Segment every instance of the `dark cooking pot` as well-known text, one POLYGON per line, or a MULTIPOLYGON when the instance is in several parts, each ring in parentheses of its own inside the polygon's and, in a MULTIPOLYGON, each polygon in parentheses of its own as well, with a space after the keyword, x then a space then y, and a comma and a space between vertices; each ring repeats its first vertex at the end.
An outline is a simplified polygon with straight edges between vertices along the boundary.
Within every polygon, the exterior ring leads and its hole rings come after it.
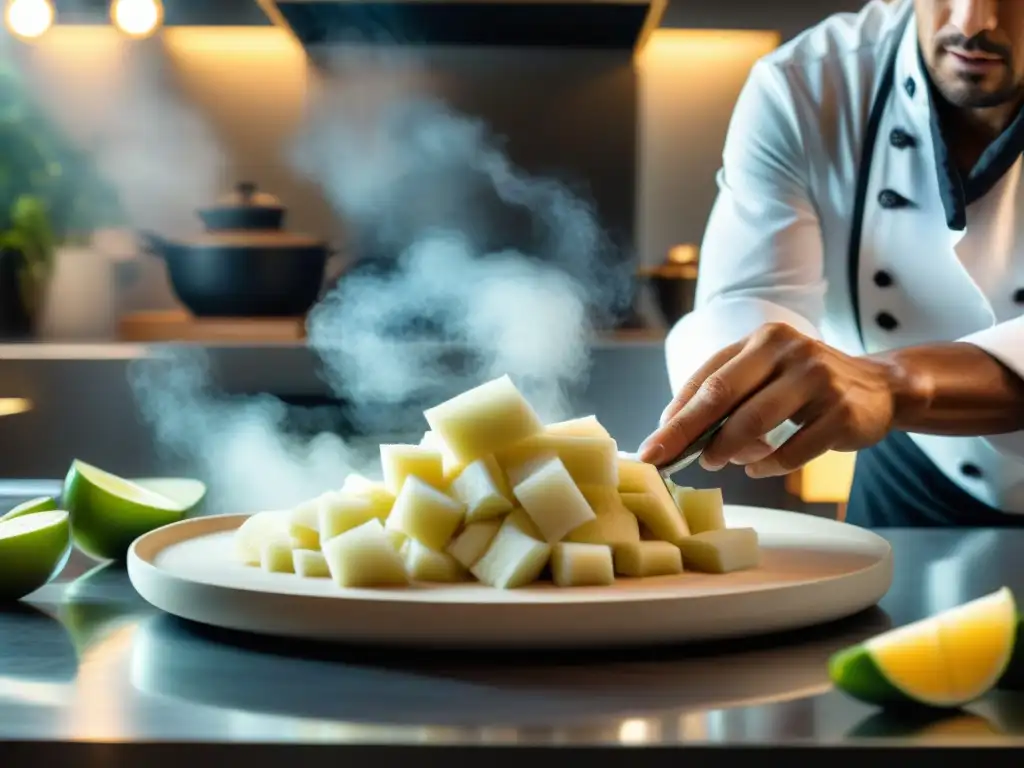
POLYGON ((198 215, 208 231, 243 230, 280 230, 284 223, 285 209, 273 195, 258 191, 256 184, 251 182, 238 182, 233 192, 221 198, 217 205, 199 210, 198 215))
MULTIPOLYGON (((241 195, 230 205, 200 211, 200 216, 207 225, 208 232, 189 238, 165 238, 152 233, 141 233, 147 249, 166 261, 171 285, 178 299, 196 316, 215 317, 291 317, 304 315, 318 299, 330 250, 325 242, 309 236, 287 232, 273 226, 269 196, 256 197, 254 185, 245 184, 252 206, 247 208, 241 195)), ((284 208, 275 203, 280 211, 277 223, 283 222, 284 208)))

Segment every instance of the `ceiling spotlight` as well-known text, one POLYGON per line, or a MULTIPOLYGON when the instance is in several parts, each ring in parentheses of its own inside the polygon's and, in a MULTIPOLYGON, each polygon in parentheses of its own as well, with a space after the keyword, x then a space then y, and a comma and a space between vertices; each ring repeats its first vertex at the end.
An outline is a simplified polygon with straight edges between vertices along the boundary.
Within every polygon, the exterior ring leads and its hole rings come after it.
POLYGON ((42 36, 53 25, 55 18, 55 10, 51 0, 8 0, 5 9, 4 18, 7 29, 16 37, 26 40, 34 40, 42 36))
POLYGON ((111 7, 111 20, 115 27, 127 36, 138 39, 149 37, 161 26, 164 16, 164 10, 161 0, 113 0, 111 7))

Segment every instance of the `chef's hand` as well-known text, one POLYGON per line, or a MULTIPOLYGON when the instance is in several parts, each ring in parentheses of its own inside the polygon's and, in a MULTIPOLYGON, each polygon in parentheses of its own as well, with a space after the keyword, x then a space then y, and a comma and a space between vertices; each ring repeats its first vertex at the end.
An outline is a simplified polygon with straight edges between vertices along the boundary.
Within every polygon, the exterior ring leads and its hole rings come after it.
POLYGON ((744 465, 750 477, 765 477, 789 473, 829 450, 855 451, 880 441, 892 427, 895 407, 893 369, 880 360, 848 356, 783 324, 769 324, 710 358, 684 385, 662 415, 662 426, 648 438, 641 450, 641 459, 663 467, 723 417, 732 415, 704 451, 700 461, 705 469, 718 470, 730 462, 744 465), (764 436, 788 419, 801 429, 778 449, 771 448, 764 436))

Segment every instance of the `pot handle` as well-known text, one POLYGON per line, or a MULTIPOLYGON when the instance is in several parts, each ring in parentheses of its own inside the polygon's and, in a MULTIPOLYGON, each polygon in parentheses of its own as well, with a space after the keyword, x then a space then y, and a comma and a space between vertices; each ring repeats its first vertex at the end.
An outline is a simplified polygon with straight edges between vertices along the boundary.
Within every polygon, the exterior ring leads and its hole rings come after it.
POLYGON ((167 241, 159 235, 154 232, 148 231, 139 231, 138 236, 141 243, 143 252, 163 258, 166 256, 167 248, 167 241))
POLYGON ((325 279, 327 283, 332 284, 341 278, 351 267, 351 262, 345 258, 345 253, 343 248, 328 245, 326 249, 327 261, 325 265, 325 279))

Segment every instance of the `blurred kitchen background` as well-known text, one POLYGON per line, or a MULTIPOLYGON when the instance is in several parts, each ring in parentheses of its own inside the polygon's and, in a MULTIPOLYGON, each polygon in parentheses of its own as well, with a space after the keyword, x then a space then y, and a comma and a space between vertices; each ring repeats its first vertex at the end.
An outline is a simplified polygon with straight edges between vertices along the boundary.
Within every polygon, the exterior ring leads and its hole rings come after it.
MULTIPOLYGON (((345 220, 339 198, 375 191, 360 189, 359 152, 331 151, 331 106, 371 110, 385 93, 434 98, 492 133, 512 164, 531 174, 556 178, 592 205, 619 264, 633 279, 627 308, 605 321, 590 344, 591 372, 569 392, 574 414, 596 413, 625 450, 635 450, 670 397, 662 341, 667 324, 688 308, 699 263, 699 242, 716 191, 714 179, 731 110, 754 61, 830 13, 859 10, 864 0, 668 2, 601 0, 549 3, 194 0, 120 0, 114 15, 107 0, 11 0, 0 37, 0 204, 10 207, 0 245, 0 477, 11 483, 62 476, 75 456, 129 477, 190 470, 188 454, 168 452, 141 413, 127 375, 132 362, 156 355, 169 344, 207 349, 215 397, 274 396, 290 406, 285 427, 301 441, 324 429, 370 441, 398 441, 424 425, 395 418, 379 429, 351 416, 351 404, 331 391, 307 342, 301 311, 285 318, 247 316, 244 301, 232 317, 197 317, 181 300, 201 309, 203 291, 256 277, 234 273, 170 276, 160 245, 186 242, 184 257, 225 245, 214 232, 200 240, 204 222, 197 213, 244 207, 286 211, 282 229, 253 234, 256 249, 312 248, 328 254, 322 281, 328 287, 385 256, 403 238, 402 215, 423 223, 475 215, 465 207, 483 201, 449 200, 430 175, 388 188, 405 190, 387 219, 345 220), (295 137, 304 133, 321 154, 295 157, 295 137), (35 197, 49 201, 41 214, 35 197)), ((828 456, 787 480, 751 482, 736 468, 711 477, 689 469, 682 480, 695 485, 723 484, 727 500, 835 514, 849 486, 851 456, 828 456)), ((519 222, 490 214, 490 229, 505 229, 499 247, 515 244, 519 222)), ((279 286, 299 277, 274 273, 279 286)))

